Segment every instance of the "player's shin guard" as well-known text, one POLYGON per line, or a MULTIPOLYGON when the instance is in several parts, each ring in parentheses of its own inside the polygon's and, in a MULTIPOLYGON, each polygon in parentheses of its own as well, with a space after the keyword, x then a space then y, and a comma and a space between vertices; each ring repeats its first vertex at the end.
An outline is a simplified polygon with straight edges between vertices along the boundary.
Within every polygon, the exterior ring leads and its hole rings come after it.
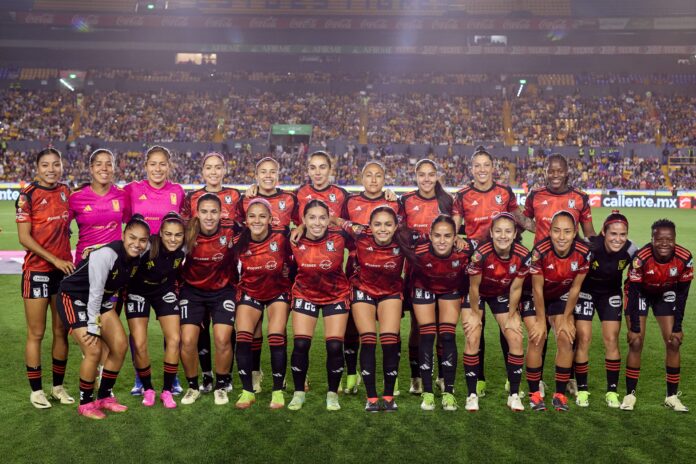
POLYGON ((394 393, 395 382, 398 376, 399 361, 400 341, 398 334, 390 333, 380 333, 380 339, 383 355, 384 397, 392 397, 394 393))
POLYGON ((427 393, 432 393, 433 357, 433 346, 436 335, 436 323, 431 323, 429 324, 424 324, 419 327, 420 336, 419 337, 419 365, 420 375, 423 385, 423 391, 427 393))
POLYGON ((443 350, 442 365, 442 373, 445 383, 445 393, 453 393, 457 365, 458 355, 456 343, 456 324, 440 323, 438 328, 439 332, 439 336, 442 341, 443 350))
POLYGON ((510 394, 518 394, 523 369, 524 359, 523 355, 516 355, 509 353, 508 355, 506 364, 508 380, 510 383, 510 394))
POLYGON ((253 349, 253 335, 251 332, 243 331, 238 331, 236 335, 237 345, 237 350, 236 352, 238 368, 238 374, 241 381, 243 389, 250 392, 253 391, 252 381, 253 357, 252 351, 253 349))
POLYGON ((326 348, 326 366, 329 392, 337 393, 340 382, 343 372, 344 359, 343 358, 343 337, 327 337, 325 342, 326 348))
POLYGON ((463 357, 463 361, 465 373, 468 395, 475 394, 477 393, 476 386, 477 382, 479 379, 478 375, 480 367, 479 364, 479 353, 474 353, 470 354, 464 353, 463 357))
POLYGON ((666 374, 667 392, 667 396, 672 396, 677 394, 680 380, 680 367, 674 367, 666 366, 666 374))
POLYGON ((102 372, 101 381, 100 386, 98 392, 97 399, 101 399, 106 398, 112 396, 112 391, 118 376, 119 371, 112 371, 104 368, 102 372))
POLYGON ((360 334, 360 363, 362 379, 366 389, 367 397, 371 399, 373 398, 377 398, 376 383, 375 379, 376 375, 376 344, 377 338, 374 332, 360 334))
POLYGON ((291 357, 291 369, 296 393, 297 392, 305 392, 305 384, 309 363, 309 352, 312 340, 310 336, 296 335, 294 338, 294 345, 291 357))
POLYGON ((270 347, 271 365, 273 380, 273 389, 274 391, 282 389, 287 367, 287 345, 286 336, 283 334, 273 333, 268 335, 268 342, 270 347))

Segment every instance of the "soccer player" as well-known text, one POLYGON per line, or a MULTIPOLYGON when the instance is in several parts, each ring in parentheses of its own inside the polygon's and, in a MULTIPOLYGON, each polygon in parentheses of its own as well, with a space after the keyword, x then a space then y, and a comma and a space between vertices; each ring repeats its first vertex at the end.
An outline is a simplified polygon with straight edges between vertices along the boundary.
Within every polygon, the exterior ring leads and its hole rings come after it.
MULTIPOLYGON (((574 313, 582 284, 589 269, 591 253, 588 247, 577 238, 577 224, 572 213, 565 211, 559 211, 552 217, 549 237, 536 244, 532 250, 530 269, 532 282, 534 309, 528 306, 527 311, 535 311, 536 318, 526 322, 530 331, 528 349, 527 373, 530 392, 530 407, 536 411, 546 409, 539 387, 541 367, 541 345, 537 340, 546 338, 547 320, 554 331, 557 344, 556 363, 556 391, 552 399, 553 407, 559 411, 568 411, 567 398, 565 394, 570 375, 574 355, 572 346, 575 335, 574 313)), ((531 318, 531 313, 522 315, 531 318)))
MULTIPOLYGON (((489 230, 493 219, 498 213, 507 212, 512 214, 517 224, 521 225, 526 230, 534 231, 534 221, 523 214, 517 203, 515 195, 510 187, 502 185, 493 180, 494 164, 493 157, 480 145, 472 155, 470 167, 472 182, 458 191, 453 202, 452 215, 459 231, 462 224, 467 238, 478 241, 484 241, 490 239, 489 230)), ((477 387, 477 393, 479 397, 485 396, 486 384, 484 371, 485 351, 485 310, 482 314, 482 334, 479 353, 479 379, 477 387)), ((505 335, 500 331, 500 342, 505 363, 507 363, 509 350, 505 335)))
POLYGON ((135 369, 144 389, 142 404, 148 407, 154 406, 156 395, 152 384, 150 358, 148 351, 148 325, 151 306, 161 326, 165 341, 163 388, 159 397, 165 408, 172 409, 177 407, 171 392, 178 368, 180 333, 180 318, 176 292, 176 281, 185 253, 183 249, 185 229, 183 219, 176 213, 172 212, 163 217, 159 233, 150 237, 150 248, 141 258, 141 263, 135 277, 126 288, 125 312, 133 342, 135 369))
MULTIPOLYGON (((223 186, 223 181, 227 171, 226 161, 222 154, 215 152, 210 152, 203 157, 202 164, 202 175, 205 185, 200 189, 187 193, 182 203, 181 214, 186 222, 197 215, 197 200, 206 193, 212 193, 218 196, 221 202, 221 223, 231 225, 237 218, 241 196, 239 190, 223 186)), ((210 318, 205 318, 199 336, 199 359, 203 375, 200 387, 203 393, 210 393, 213 389, 212 357, 210 333, 210 318)), ((236 340, 233 329, 233 349, 236 340)), ((232 384, 229 384, 228 391, 232 390, 232 384)))
POLYGON ((294 395, 288 406, 290 410, 300 410, 305 402, 305 383, 309 362, 309 352, 313 335, 319 315, 323 314, 327 356, 326 361, 328 388, 326 403, 327 410, 332 411, 341 410, 337 393, 343 370, 343 342, 349 310, 348 303, 350 292, 349 284, 343 269, 344 253, 346 242, 343 230, 329 229, 330 211, 329 206, 322 201, 314 199, 305 204, 303 213, 304 233, 297 243, 292 243, 291 246, 297 266, 297 272, 292 289, 292 324, 294 335, 294 346, 291 358, 291 366, 295 389, 294 395))
POLYGON ((515 216, 508 212, 501 212, 493 217, 489 233, 490 239, 479 244, 471 259, 468 269, 470 284, 469 296, 472 313, 478 317, 479 311, 486 303, 491 310, 510 349, 506 361, 509 392, 507 406, 514 411, 522 411, 524 407, 519 396, 519 388, 524 361, 523 339, 520 327, 521 320, 518 310, 524 279, 528 273, 528 260, 529 250, 517 242, 517 226, 515 216))
POLYGON ((215 193, 205 193, 197 199, 197 214, 187 225, 185 246, 187 255, 182 270, 181 277, 184 283, 179 293, 179 304, 181 320, 181 357, 188 384, 188 388, 180 403, 187 405, 194 403, 201 395, 198 380, 198 338, 203 321, 207 318, 212 319, 215 350, 215 363, 216 381, 214 392, 215 404, 222 405, 229 402, 227 386, 231 383, 230 374, 233 351, 231 340, 235 317, 235 311, 237 271, 231 248, 236 234, 232 226, 221 224, 222 203, 215 193))
POLYGON ((31 390, 30 401, 35 408, 50 408, 51 404, 42 389, 41 346, 46 328, 46 313, 50 303, 53 335, 52 350, 53 385, 50 396, 64 404, 74 404, 74 399, 64 390, 63 383, 68 353, 67 332, 56 312, 56 295, 60 281, 74 271, 69 240, 69 187, 59 182, 63 172, 61 153, 50 147, 39 152, 36 157, 36 180, 22 189, 16 202, 16 218, 19 242, 26 250, 22 271, 22 294, 27 324, 27 338, 25 352, 25 362, 31 390))
POLYGON ((688 412, 688 408, 680 400, 679 384, 680 378, 680 347, 683 341, 682 323, 690 285, 693 278, 693 260, 691 252, 676 243, 676 226, 671 220, 661 219, 651 224, 652 236, 651 242, 638 251, 630 265, 626 282, 626 307, 629 351, 626 366, 626 394, 620 406, 621 410, 633 410, 636 402, 636 388, 640 372, 641 356, 645 335, 648 307, 651 307, 661 331, 666 350, 666 371, 667 395, 663 405, 678 412, 688 412))
POLYGON ((478 314, 473 314, 469 308, 462 310, 462 300, 466 301, 466 296, 461 294, 462 282, 466 277, 466 270, 473 252, 473 245, 467 240, 463 241, 464 247, 460 250, 454 247, 456 236, 456 225, 451 217, 447 215, 437 216, 431 226, 428 239, 421 239, 416 246, 414 257, 407 253, 412 265, 412 297, 413 311, 419 326, 419 365, 423 388, 421 409, 430 411, 435 409, 432 382, 433 344, 437 332, 442 342, 442 373, 444 380, 444 389, 442 399, 443 410, 454 411, 458 408, 453 392, 457 363, 456 328, 461 312, 468 326, 464 358, 468 395, 465 408, 469 411, 478 411, 478 398, 476 394, 476 388, 478 365, 478 348, 481 326, 478 314))
POLYGON ((272 229, 273 216, 271 203, 261 197, 256 197, 247 204, 245 221, 246 226, 236 240, 235 253, 240 263, 241 274, 238 287, 237 318, 237 347, 238 373, 243 385, 243 390, 235 406, 239 409, 247 409, 256 401, 252 377, 254 358, 253 348, 254 338, 253 333, 265 309, 269 313, 268 327, 273 383, 273 390, 270 409, 284 408, 285 400, 282 392, 287 364, 287 350, 286 329, 289 313, 289 295, 291 284, 289 277, 291 257, 287 228, 279 229, 272 229))
POLYGON ((403 283, 402 275, 404 259, 402 251, 406 246, 397 231, 399 224, 397 213, 388 204, 373 208, 368 221, 369 228, 365 228, 357 224, 337 218, 331 218, 355 239, 355 261, 360 271, 353 273, 350 279, 352 298, 351 310, 360 336, 361 345, 360 356, 361 372, 367 393, 366 412, 397 411, 394 393, 399 364, 399 334, 402 311, 403 283), (379 321, 380 337, 383 354, 384 391, 381 404, 378 400, 375 382, 376 364, 377 321, 379 321))
POLYGON ((589 349, 592 337, 592 319, 595 312, 599 315, 605 349, 605 363, 607 383, 606 404, 611 408, 618 408, 620 404, 617 392, 617 387, 621 362, 618 340, 621 324, 622 300, 622 278, 624 269, 629 265, 637 249, 628 238, 628 221, 625 216, 615 210, 605 219, 600 236, 589 237, 592 258, 589 271, 583 284, 578 302, 575 309, 576 331, 575 362, 575 373, 578 386, 576 404, 581 407, 589 407, 588 374, 589 349))
POLYGON ((93 250, 80 264, 76 271, 61 282, 57 305, 57 312, 75 340, 79 344, 84 357, 80 366, 80 403, 77 413, 93 420, 106 418, 102 410, 114 412, 125 412, 128 408, 118 402, 112 391, 128 348, 128 341, 122 324, 114 309, 115 305, 112 297, 120 292, 134 276, 140 263, 140 256, 146 249, 150 233, 149 226, 141 215, 134 215, 126 224, 121 240, 114 241, 93 250), (97 398, 93 397, 97 366, 101 357, 102 341, 109 351, 104 363, 97 398))
MULTIPOLYGON (((427 159, 422 159, 416 163, 415 169, 417 189, 401 196, 400 203, 404 221, 408 229, 424 234, 429 232, 433 221, 441 214, 450 214, 453 203, 452 197, 446 191, 440 182, 438 168, 434 161, 427 159)), ((412 394, 421 394, 423 390, 419 365, 419 325, 412 313, 411 322, 411 327, 408 344, 409 352, 409 361, 411 372, 411 379, 409 391, 412 394)), ((406 279, 404 309, 409 310, 412 306, 410 300, 412 289, 410 271, 410 263, 407 261, 405 268, 406 279)), ((444 382, 441 366, 441 345, 438 341, 438 359, 439 373, 437 383, 444 392, 444 382)))

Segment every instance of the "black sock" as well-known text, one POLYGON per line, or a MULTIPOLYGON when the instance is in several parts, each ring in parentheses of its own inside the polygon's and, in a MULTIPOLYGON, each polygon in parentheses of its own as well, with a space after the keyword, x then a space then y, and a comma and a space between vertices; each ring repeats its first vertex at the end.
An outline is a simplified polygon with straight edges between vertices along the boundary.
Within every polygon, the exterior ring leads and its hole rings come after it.
POLYGON ((530 395, 534 393, 539 391, 539 386, 542 376, 542 367, 531 367, 527 364, 526 374, 528 385, 530 395))
POLYGON ((507 341, 502 330, 500 330, 499 333, 499 337, 501 349, 503 356, 504 363, 508 363, 507 362, 509 358, 509 346, 507 341))
POLYGON ((343 352, 343 337, 330 337, 326 339, 326 365, 328 384, 328 391, 337 393, 343 372, 344 361, 343 352))
POLYGON ((204 324, 199 333, 198 343, 197 347, 198 351, 199 360, 202 372, 212 372, 211 338, 210 337, 210 321, 204 322, 204 324))
POLYGON ((242 388, 247 391, 252 392, 253 390, 252 378, 253 360, 253 335, 251 332, 241 331, 237 331, 236 337, 237 343, 236 358, 237 356, 238 374, 242 384, 242 388))
POLYGON ((392 397, 394 393, 395 382, 398 376, 399 360, 400 340, 398 335, 393 333, 383 333, 379 335, 383 354, 384 397, 392 397))
POLYGON ((263 337, 254 337, 252 341, 251 349, 252 361, 252 371, 261 371, 261 360, 263 341, 263 337))
POLYGON ((667 396, 672 396, 677 394, 680 380, 680 367, 674 367, 666 366, 667 396))
POLYGON ((574 363, 574 369, 575 377, 577 382, 578 390, 581 391, 588 391, 588 380, 589 362, 584 362, 582 363, 574 363))
POLYGON ((282 390, 287 367, 287 361, 286 336, 283 334, 276 334, 268 334, 268 342, 270 347, 271 365, 273 380, 273 391, 282 390))
POLYGON ((198 390, 199 388, 198 377, 197 375, 193 377, 187 377, 187 379, 188 387, 194 390, 198 390))
POLYGON ((152 381, 151 366, 149 365, 144 368, 136 368, 136 372, 140 379, 144 390, 153 390, 152 381))
POLYGON ((35 367, 26 366, 27 375, 30 385, 31 391, 37 391, 42 390, 42 369, 40 364, 39 366, 35 367))
POLYGON ((309 336, 304 336, 296 335, 294 338, 294 344, 291 356, 291 369, 296 393, 297 392, 305 392, 305 384, 309 363, 309 351, 311 346, 312 338, 309 336))
POLYGON ((607 384, 607 392, 616 392, 617 390, 621 364, 621 359, 605 359, 605 365, 607 384))
MULTIPOLYGON (((544 344, 542 350, 542 363, 540 367, 541 369, 541 375, 543 379, 543 373, 547 354, 548 346, 548 339, 549 337, 547 336, 544 341, 544 344)), ((551 333, 551 328, 550 324, 547 319, 546 325, 547 323, 547 334, 551 333)))
POLYGON ((433 393, 432 385, 433 365, 433 345, 435 341, 437 328, 435 323, 431 323, 429 324, 424 324, 419 327, 420 336, 419 337, 419 360, 420 375, 423 385, 423 391, 429 393, 433 393))
POLYGON ((468 395, 476 394, 476 385, 478 380, 479 362, 480 357, 478 353, 472 354, 464 353, 463 357, 463 361, 465 373, 468 395))
POLYGON ((176 377, 178 369, 178 364, 164 362, 163 387, 162 391, 171 391, 173 386, 174 378, 176 377))
POLYGON ((444 378, 443 365, 443 344, 441 336, 439 332, 439 324, 435 325, 438 329, 438 333, 436 337, 435 348, 438 369, 437 379, 444 378))
POLYGON ((572 368, 568 367, 561 367, 557 365, 555 367, 555 373, 556 393, 565 395, 567 385, 570 378, 572 368))
POLYGON ((524 357, 523 355, 514 355, 509 353, 506 364, 507 370, 508 379, 510 383, 510 394, 518 394, 521 381, 522 371, 523 371, 524 357))
POLYGON ((94 393, 94 387, 95 381, 86 381, 80 378, 79 384, 79 388, 80 396, 79 401, 80 405, 88 404, 94 401, 93 395, 94 393))
POLYGON ((485 323, 486 325, 485 310, 482 313, 482 322, 480 342, 478 354, 478 367, 477 380, 486 381, 484 370, 485 362, 485 323))
POLYGON ((444 379, 445 385, 444 391, 448 393, 453 393, 456 371, 458 360, 458 355, 456 343, 456 324, 440 323, 438 329, 443 351, 441 372, 444 379))
POLYGON ((112 391, 118 376, 119 371, 112 371, 105 368, 102 371, 100 386, 98 392, 97 399, 103 399, 112 396, 112 391))
POLYGON ((627 394, 631 394, 635 393, 640 373, 640 367, 635 368, 627 365, 626 368, 626 390, 627 394))
POLYGON ((227 385, 231 382, 231 375, 228 373, 222 373, 216 372, 215 375, 215 382, 216 380, 215 386, 215 390, 217 390, 226 389, 227 385))
POLYGON ((357 373, 358 353, 360 349, 360 335, 356 334, 349 334, 347 332, 344 344, 343 352, 345 360, 346 370, 347 375, 356 375, 357 373))
POLYGON ((66 370, 67 360, 61 360, 54 358, 52 360, 53 386, 58 386, 63 385, 66 370))
POLYGON ((360 363, 362 379, 365 386, 368 399, 377 398, 376 383, 375 376, 376 378, 376 346, 377 338, 376 333, 372 332, 360 334, 360 363))
POLYGON ((410 343, 408 347, 409 353, 409 365, 411 374, 411 378, 420 378, 419 357, 419 347, 416 345, 410 345, 410 343))

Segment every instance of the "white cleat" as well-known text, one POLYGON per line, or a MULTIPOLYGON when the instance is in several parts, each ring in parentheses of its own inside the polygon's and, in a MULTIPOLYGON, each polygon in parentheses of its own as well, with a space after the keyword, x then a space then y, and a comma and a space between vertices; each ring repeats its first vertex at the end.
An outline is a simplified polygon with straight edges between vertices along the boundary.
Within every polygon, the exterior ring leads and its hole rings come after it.
POLYGON ((61 404, 67 405, 70 404, 74 404, 75 402, 74 398, 69 395, 62 384, 58 386, 52 386, 50 397, 56 400, 59 400, 61 404))
POLYGON ((419 395, 423 393, 423 390, 422 379, 418 377, 416 378, 411 378, 409 392, 410 394, 419 395))
POLYGON ((467 397, 466 401, 465 410, 469 411, 470 412, 474 412, 479 411, 479 399, 477 395, 473 393, 467 397))
POLYGON ((229 401, 227 388, 220 388, 220 389, 216 389, 214 392, 214 401, 216 405, 224 405, 228 403, 229 401))
POLYGON ((622 410, 629 411, 633 410, 637 400, 635 393, 631 393, 624 396, 623 400, 620 406, 621 411, 622 410))
POLYGON ((263 371, 252 371, 252 381, 253 391, 256 395, 262 391, 263 371))
POLYGON ((185 405, 189 405, 195 403, 196 400, 201 396, 201 392, 197 389, 188 388, 186 392, 181 400, 181 404, 185 405))
POLYGON ((677 412, 688 412, 689 410, 681 401, 679 397, 681 396, 681 392, 678 392, 677 394, 666 397, 664 403, 665 407, 669 408, 677 412))
POLYGON ((507 401, 507 405, 513 412, 517 412, 524 411, 524 406, 520 397, 520 395, 516 394, 511 394, 513 395, 509 395, 507 401))
POLYGON ((566 391, 567 392, 569 396, 577 396, 579 389, 578 391, 577 380, 575 379, 570 379, 567 384, 566 391))
POLYGON ((38 409, 47 409, 52 407, 51 403, 47 399, 43 390, 39 390, 37 391, 32 391, 30 395, 30 401, 33 406, 38 409))

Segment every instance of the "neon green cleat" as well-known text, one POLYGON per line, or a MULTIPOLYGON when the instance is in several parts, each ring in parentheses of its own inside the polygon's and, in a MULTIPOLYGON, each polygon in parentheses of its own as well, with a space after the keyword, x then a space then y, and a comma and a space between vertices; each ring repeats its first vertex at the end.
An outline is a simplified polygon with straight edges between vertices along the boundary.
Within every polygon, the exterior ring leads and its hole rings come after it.
POLYGON ((399 384, 398 377, 395 381, 394 389, 393 394, 393 396, 400 396, 399 384))
POLYGON ((581 390, 583 391, 578 391, 576 398, 576 405, 580 407, 589 407, 589 399, 590 393, 587 391, 581 390))
POLYGON ((246 409, 250 408, 253 403, 255 403, 255 394, 252 392, 246 390, 243 390, 234 406, 238 409, 246 409))
POLYGON ((358 384, 358 377, 357 373, 352 375, 347 375, 346 380, 346 386, 345 390, 343 390, 345 394, 357 394, 358 390, 357 386, 358 384))
POLYGON ((613 408, 617 409, 620 407, 621 403, 619 400, 619 396, 618 396, 617 392, 607 392, 605 396, 606 403, 609 408, 613 408))
POLYGON ((287 409, 295 411, 300 410, 305 402, 305 392, 297 391, 294 394, 292 399, 288 405, 287 409))
POLYGON ((272 392, 272 397, 270 405, 271 410, 272 409, 280 409, 284 408, 285 404, 285 400, 284 395, 282 390, 276 390, 272 392))
POLYGON ((434 394, 425 392, 421 395, 422 398, 421 409, 425 411, 432 411, 435 409, 434 394))
POLYGON ((486 381, 484 380, 478 380, 476 386, 476 393, 477 397, 481 398, 486 396, 486 381))
POLYGON ((341 409, 341 407, 339 403, 338 394, 334 392, 329 392, 327 393, 326 402, 326 407, 328 411, 337 411, 341 409))
POLYGON ((456 399, 452 393, 445 392, 442 396, 442 402, 443 410, 448 411, 455 411, 458 409, 458 405, 456 399))

